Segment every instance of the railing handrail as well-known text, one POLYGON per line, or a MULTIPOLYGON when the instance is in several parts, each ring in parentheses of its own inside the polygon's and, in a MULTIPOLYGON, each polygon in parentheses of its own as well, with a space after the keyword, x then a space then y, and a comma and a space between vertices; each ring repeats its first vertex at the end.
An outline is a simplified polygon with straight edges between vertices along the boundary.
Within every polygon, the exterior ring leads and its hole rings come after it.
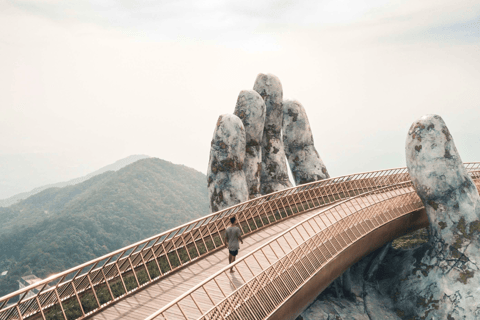
MULTIPOLYGON (((391 188, 394 186, 399 186, 399 187, 403 184, 411 184, 411 181, 407 181, 384 187, 366 192, 341 201, 329 206, 322 209, 319 212, 312 216, 308 217, 294 225, 290 227, 284 231, 257 248, 249 252, 244 256, 238 259, 229 265, 224 267, 206 279, 196 285, 151 315, 144 319, 147 320, 151 320, 176 304, 221 274, 232 268, 246 259, 250 257, 254 254, 260 251, 271 244, 292 231, 302 224, 306 221, 312 219, 316 216, 320 215, 325 212, 330 210, 335 207, 340 206, 357 198, 364 197, 374 193, 382 191, 384 189, 391 188)), ((338 224, 338 221, 334 222, 338 224)), ((386 201, 391 199, 387 199, 386 201)))
MULTIPOLYGON (((268 215, 290 210, 291 216, 308 211, 312 206, 308 201, 317 201, 316 206, 326 205, 335 202, 342 197, 351 199, 351 192, 391 186, 399 180, 409 178, 407 167, 396 168, 351 174, 313 182, 293 187, 258 197, 211 214, 201 217, 137 242, 54 275, 2 297, 0 297, 0 319, 8 319, 11 312, 4 318, 4 312, 8 312, 12 306, 21 314, 19 307, 23 308, 26 301, 34 301, 25 297, 26 293, 32 292, 36 288, 41 288, 42 296, 36 292, 34 297, 38 300, 54 289, 57 299, 52 302, 50 294, 39 306, 40 310, 30 311, 31 302, 25 311, 26 318, 57 303, 76 296, 79 303, 79 294, 86 290, 94 290, 105 283, 110 292, 111 300, 100 303, 95 295, 98 306, 93 310, 99 310, 112 301, 116 301, 128 295, 137 289, 126 289, 122 276, 132 271, 136 278, 135 270, 141 266, 145 267, 150 283, 195 260, 210 254, 220 248, 215 242, 225 226, 225 218, 233 214, 243 214, 250 234, 256 230, 247 225, 255 219, 267 217, 268 224, 290 217, 273 218, 273 222, 269 221, 268 215), (120 278, 126 291, 119 296, 114 296, 111 291, 108 282, 120 278), (151 277, 147 269, 147 264, 155 260, 161 275, 151 277), (158 263, 163 253, 171 267, 166 271, 162 271, 158 263), (175 251, 180 263, 172 268, 171 260, 166 256, 175 251), (197 248, 198 256, 191 258, 188 252, 188 246, 193 244, 197 248), (90 283, 90 287, 79 288, 85 279, 90 280, 90 275, 94 275, 94 284, 90 283), (179 253, 182 248, 186 250, 190 259, 182 263, 179 253), (205 245, 205 252, 201 253, 195 243, 201 239, 205 245), (17 296, 22 297, 12 305, 6 305, 9 299, 17 296), (208 235, 212 241, 214 249, 207 249, 206 242, 208 235), (108 276, 103 275, 103 280, 95 281, 96 277, 105 270, 108 276), (57 280, 54 288, 47 289, 46 285, 57 280), (125 269, 123 264, 131 255, 132 259, 125 269), (157 254, 160 245, 165 249, 161 253, 157 254), (153 251, 151 256, 143 255, 147 251, 153 251), (55 290, 63 286, 64 290, 59 293, 55 290), (72 279, 64 279, 69 275, 75 275, 72 279), (314 190, 324 190, 320 195, 314 190), (143 261, 143 265, 138 261, 139 256, 143 261), (209 230, 213 225, 217 231, 209 230), (90 269, 82 270, 90 265, 90 269), (297 207, 304 207, 300 211, 297 207), (113 270, 114 276, 109 272, 113 270), (278 209, 272 209, 274 205, 278 209), (96 266, 103 261, 102 265, 96 266), (331 186, 336 190, 333 192, 331 186), (393 181, 388 179, 398 179, 393 181), (183 245, 178 240, 183 241, 183 245), (114 264, 117 269, 113 269, 114 264)), ((463 163, 468 171, 470 166, 478 167, 480 162, 463 163)), ((138 286, 145 284, 136 279, 138 286)), ((222 244, 224 239, 219 239, 222 244)))
MULTIPOLYGON (((270 193, 235 205, 210 214, 185 223, 181 225, 165 231, 161 233, 142 240, 99 257, 88 261, 82 264, 52 275, 33 284, 11 293, 4 296, 0 297, 0 302, 4 300, 12 298, 32 289, 49 283, 55 280, 91 265, 97 263, 121 253, 156 239, 172 233, 176 230, 180 230, 194 223, 200 222, 201 220, 205 220, 216 215, 220 216, 226 212, 260 199, 273 196, 280 193, 285 193, 293 189, 298 189, 315 184, 326 184, 336 179, 342 179, 353 176, 359 176, 367 174, 374 174, 380 172, 392 172, 396 170, 406 169, 406 167, 401 167, 397 168, 394 168, 346 175, 344 176, 333 177, 326 179, 296 186, 270 193)), ((345 182, 349 180, 343 180, 339 182, 345 182)))
MULTIPOLYGON (((315 234, 307 238, 301 243, 296 245, 290 251, 273 263, 274 264, 279 263, 280 260, 290 255, 303 245, 317 235, 315 234)), ((246 283, 251 283, 253 279, 258 279, 260 275, 265 273, 266 268, 258 274, 254 276, 249 280, 244 283, 238 288, 237 288, 227 296, 220 301, 223 301, 227 299, 243 287, 248 285, 246 283)), ((348 243, 346 247, 343 248, 337 252, 335 252, 333 256, 328 259, 328 261, 331 261, 341 252, 351 245, 353 243, 348 243)), ((385 199, 366 207, 366 208, 371 207, 375 206, 393 199, 391 198, 389 199, 385 199)), ((364 194, 364 196, 367 196, 381 190, 378 190, 373 190, 364 194)), ((405 181, 396 185, 405 184, 410 184, 413 188, 413 183, 410 181, 405 181)), ((207 314, 219 304, 219 302, 204 313, 204 315, 207 314)), ((325 229, 325 230, 338 223, 345 218, 342 219, 333 223, 325 229)), ((298 226, 312 217, 308 217, 304 221, 300 222, 295 226, 290 229, 298 226)), ((338 206, 335 204, 330 207, 324 209, 323 211, 327 211, 334 207, 338 206)), ((358 197, 354 197, 345 200, 345 202, 349 202, 358 197)), ((369 234, 367 233, 361 236, 357 241, 362 238, 369 234)), ((151 320, 156 317, 149 317, 144 320, 151 320)), ((415 193, 415 189, 407 193, 410 194, 415 193)), ((402 195, 397 195, 397 197, 402 197, 407 194, 400 194, 402 195)), ((372 231, 377 229, 383 225, 375 227, 372 231)), ((395 185, 391 185, 384 188, 390 188, 395 185)), ((358 211, 364 210, 365 208, 363 208, 358 211)), ((289 299, 291 296, 289 294, 289 299)), ((398 219, 399 217, 395 218, 398 219)), ((222 271, 225 272, 226 270, 222 271)))
MULTIPOLYGON (((381 192, 396 187, 394 190, 398 190, 405 186, 413 188, 413 182, 410 180, 372 190, 363 193, 346 199, 331 205, 320 210, 312 216, 306 218, 277 235, 262 245, 238 259, 232 263, 222 268, 210 276, 194 286, 143 320, 152 320, 176 305, 216 278, 223 274, 228 270, 236 266, 260 251, 296 229, 301 225, 310 220, 346 203, 354 201, 356 199, 361 198, 381 192)), ((393 198, 388 198, 377 202, 359 210, 358 211, 364 210, 366 208, 378 205, 383 202, 391 200, 393 198)), ((312 236, 299 244, 284 255, 285 257, 292 252, 298 247, 307 242, 312 236)), ((211 310, 222 301, 228 298, 225 297, 211 308, 202 314, 202 316, 206 315, 211 310)), ((334 222, 324 230, 338 223, 346 217, 334 222)), ((471 164, 479 164, 474 162, 464 163, 466 167, 471 164)), ((239 287, 229 294, 228 296, 230 296, 241 288, 239 287)), ((410 194, 417 191, 414 189, 408 192, 410 194)), ((253 277, 254 278, 258 277, 263 271, 253 277)), ((356 213, 357 211, 348 215, 350 216, 356 213)), ((244 282, 241 287, 245 286, 244 282)), ((365 236, 366 234, 359 238, 359 239, 365 236)), ((247 282, 253 281, 251 279, 247 282)), ((404 196, 405 194, 399 195, 404 196)))

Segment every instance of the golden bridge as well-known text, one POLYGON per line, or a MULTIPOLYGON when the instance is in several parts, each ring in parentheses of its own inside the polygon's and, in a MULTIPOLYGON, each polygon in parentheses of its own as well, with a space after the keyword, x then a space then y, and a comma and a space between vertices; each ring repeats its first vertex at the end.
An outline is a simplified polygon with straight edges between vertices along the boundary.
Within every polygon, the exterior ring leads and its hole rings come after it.
MULTIPOLYGON (((428 220, 422 202, 416 193, 406 167, 343 176, 301 185, 257 198, 209 215, 136 243, 53 276, 0 298, 0 320, 27 319, 59 320, 90 319, 236 320, 293 319, 299 314, 332 282, 354 263, 395 238, 428 225, 428 220), (240 258, 233 265, 235 272, 230 274, 223 237, 229 217, 235 215, 245 236, 240 258)), ((480 163, 465 163, 466 169, 480 190, 480 163)))

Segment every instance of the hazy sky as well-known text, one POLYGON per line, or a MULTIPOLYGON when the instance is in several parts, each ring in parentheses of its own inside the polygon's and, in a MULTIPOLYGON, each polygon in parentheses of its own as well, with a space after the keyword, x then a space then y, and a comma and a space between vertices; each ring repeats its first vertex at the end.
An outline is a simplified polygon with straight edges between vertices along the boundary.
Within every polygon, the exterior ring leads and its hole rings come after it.
POLYGON ((70 178, 87 173, 131 154, 146 154, 189 166, 205 173, 214 126, 219 115, 233 112, 239 91, 251 88, 258 73, 273 73, 282 81, 285 99, 298 99, 305 107, 314 133, 315 145, 332 176, 405 165, 404 146, 407 131, 414 120, 427 113, 441 114, 449 127, 464 161, 480 161, 480 1, 425 0, 389 1, 365 0, 299 1, 236 1, 162 0, 140 1, 122 0, 112 1, 0 0, 0 159, 33 153, 54 159, 58 169, 70 178))

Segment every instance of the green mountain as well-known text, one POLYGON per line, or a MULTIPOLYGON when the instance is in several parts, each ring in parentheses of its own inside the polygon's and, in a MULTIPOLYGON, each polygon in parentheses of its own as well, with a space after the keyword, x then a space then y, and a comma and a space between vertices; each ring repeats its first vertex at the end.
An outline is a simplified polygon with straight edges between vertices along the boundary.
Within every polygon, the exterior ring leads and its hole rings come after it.
POLYGON ((87 175, 66 181, 42 186, 35 188, 30 191, 17 194, 6 199, 0 199, 0 207, 7 207, 38 193, 44 190, 55 187, 59 188, 80 183, 89 179, 95 176, 108 171, 116 171, 132 163, 145 158, 149 158, 149 156, 143 155, 133 155, 119 160, 112 164, 103 167, 87 175))
POLYGON ((42 278, 67 269, 132 243, 154 235, 209 213, 208 198, 205 175, 193 169, 154 158, 148 158, 133 163, 115 172, 109 171, 78 184, 61 188, 51 188, 43 191, 7 208, 0 208, 0 271, 9 270, 8 275, 0 280, 0 297, 18 289, 17 278, 32 273, 42 278))

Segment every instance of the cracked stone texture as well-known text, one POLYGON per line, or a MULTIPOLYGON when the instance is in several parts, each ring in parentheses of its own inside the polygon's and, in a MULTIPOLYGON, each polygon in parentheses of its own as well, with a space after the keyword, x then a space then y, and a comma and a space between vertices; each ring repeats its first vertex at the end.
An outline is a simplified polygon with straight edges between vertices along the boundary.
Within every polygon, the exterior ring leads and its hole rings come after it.
POLYGON ((283 89, 280 81, 276 76, 269 74, 259 74, 255 82, 253 89, 264 99, 266 107, 266 116, 263 136, 262 139, 262 160, 261 183, 261 189, 260 191, 262 195, 267 194, 288 188, 292 186, 288 176, 284 148, 281 139, 281 134, 283 119, 283 111, 282 107, 283 95, 283 89))
POLYGON ((402 270, 404 278, 397 285, 397 308, 407 316, 414 316, 424 319, 480 319, 480 235, 480 198, 475 184, 465 169, 452 137, 443 119, 437 115, 425 115, 411 125, 406 141, 406 152, 407 166, 416 190, 424 204, 430 223, 430 235, 429 244, 423 247, 423 253, 415 255, 410 264, 402 270))
POLYGON ((254 90, 242 90, 238 97, 234 113, 237 116, 241 119, 245 129, 246 135, 246 149, 244 166, 244 170, 250 199, 260 196, 260 178, 262 162, 261 146, 264 129, 266 110, 265 103, 261 96, 254 90))
POLYGON ((311 128, 304 107, 298 101, 288 100, 283 101, 283 142, 286 154, 296 185, 298 185, 325 179, 330 177, 323 162, 315 148, 311 128))
MULTIPOLYGON (((390 247, 383 260, 379 258, 383 249, 378 250, 351 267, 353 300, 345 298, 333 284, 319 295, 316 302, 307 308, 297 319, 370 319, 435 320, 470 319, 480 319, 480 280, 478 266, 480 255, 479 227, 480 207, 479 193, 480 185, 475 186, 463 165, 450 133, 440 116, 426 115, 413 124, 407 136, 406 145, 407 166, 416 189, 425 206, 430 223, 428 230, 429 242, 418 241, 410 235, 394 241, 404 247, 390 247)), ((416 237, 423 238, 424 232, 419 232, 416 237)))
POLYGON ((207 174, 208 189, 210 202, 210 211, 215 212, 248 200, 248 192, 245 174, 243 170, 245 157, 246 139, 245 130, 242 121, 237 116, 229 114, 219 116, 216 126, 211 144, 211 148, 207 174))

